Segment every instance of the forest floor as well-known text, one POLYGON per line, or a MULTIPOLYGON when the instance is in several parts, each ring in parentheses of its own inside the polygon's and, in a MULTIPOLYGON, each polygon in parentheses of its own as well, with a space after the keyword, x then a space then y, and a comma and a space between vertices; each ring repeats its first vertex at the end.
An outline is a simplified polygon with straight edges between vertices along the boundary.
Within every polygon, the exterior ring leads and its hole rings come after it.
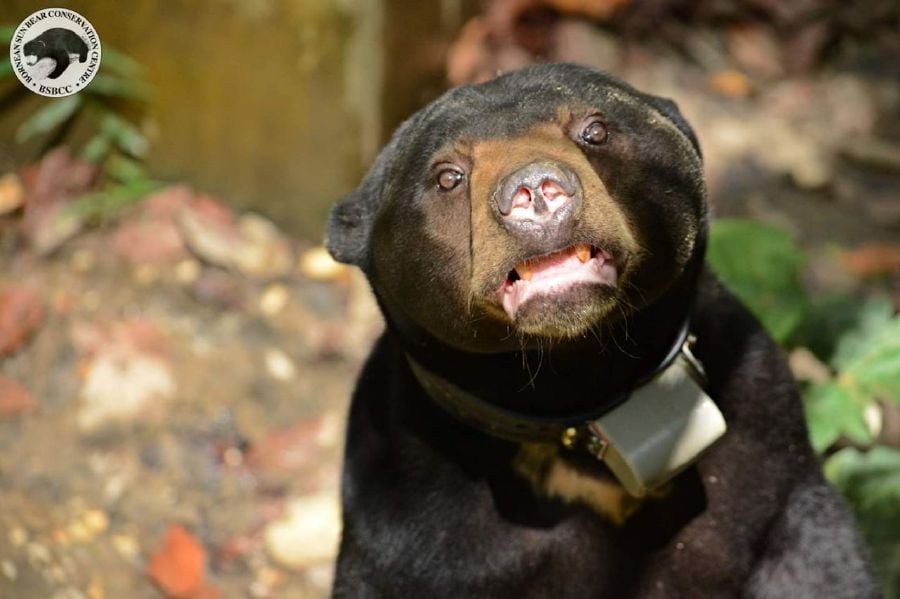
MULTIPOLYGON (((0 597, 104 598, 319 597, 328 595, 339 528, 337 495, 346 410, 356 374, 383 324, 362 275, 331 262, 319 245, 288 238, 262 216, 234 214, 217 201, 180 184, 162 188, 114 218, 73 219, 65 208, 90 185, 91 170, 57 149, 34 164, 0 177, 0 597)), ((900 125, 897 118, 900 96, 896 80, 856 68, 754 80, 732 70, 708 67, 717 57, 698 35, 693 58, 633 53, 614 70, 638 87, 673 97, 696 128, 705 154, 711 201, 715 215, 759 218, 786 228, 810 253, 806 284, 812 289, 864 290, 873 275, 900 305, 900 125)), ((577 53, 621 53, 617 40, 587 26, 563 23, 577 53)), ((741 45, 752 68, 778 69, 778 59, 756 42, 741 45)))

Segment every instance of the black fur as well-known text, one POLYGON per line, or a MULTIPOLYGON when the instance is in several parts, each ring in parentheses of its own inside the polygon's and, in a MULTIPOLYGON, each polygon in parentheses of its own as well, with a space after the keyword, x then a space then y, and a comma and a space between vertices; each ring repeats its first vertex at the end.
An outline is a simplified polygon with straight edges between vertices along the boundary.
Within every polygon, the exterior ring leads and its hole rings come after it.
MULTIPOLYGON (((697 140, 673 103, 638 92, 605 74, 573 65, 544 65, 509 74, 490 83, 453 90, 402 124, 357 191, 333 208, 327 244, 335 258, 364 268, 389 324, 362 371, 351 407, 343 479, 344 530, 334 589, 335 597, 635 597, 876 598, 877 586, 848 511, 824 479, 808 441, 800 400, 782 355, 756 320, 705 268, 706 208, 697 140), (453 140, 505 138, 552 119, 555 108, 588 103, 616 125, 617 144, 590 158, 592 166, 650 247, 620 300, 624 304, 585 336, 572 339, 509 338, 508 325, 492 327, 467 313, 456 292, 468 279, 470 238, 446 241, 437 225, 467 232, 468 207, 430 196, 427 168, 437 152, 453 140), (577 412, 619 395, 659 361, 687 316, 698 339, 695 352, 708 372, 708 390, 727 419, 728 433, 697 464, 676 478, 668 495, 645 503, 623 526, 616 526, 581 504, 541 498, 510 466, 519 448, 459 423, 435 406, 412 376, 405 354, 484 399, 536 415, 577 412)), ((597 476, 609 476, 598 463, 597 476)))
POLYGON ((38 60, 48 57, 52 58, 56 63, 56 67, 46 78, 55 79, 62 75, 70 64, 70 54, 77 54, 80 63, 87 61, 88 47, 85 41, 73 31, 65 28, 53 28, 48 30, 26 43, 23 47, 23 56, 37 56, 38 60))

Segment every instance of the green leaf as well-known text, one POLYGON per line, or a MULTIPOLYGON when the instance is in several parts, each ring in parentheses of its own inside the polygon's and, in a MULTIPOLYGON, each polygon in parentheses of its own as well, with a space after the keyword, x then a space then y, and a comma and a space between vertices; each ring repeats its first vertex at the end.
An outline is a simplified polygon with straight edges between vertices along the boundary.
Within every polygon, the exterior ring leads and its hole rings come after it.
POLYGON ((48 100, 47 104, 37 111, 20 126, 16 133, 16 140, 21 143, 38 135, 46 133, 63 124, 76 113, 81 106, 83 101, 82 97, 77 94, 63 98, 48 100))
POLYGON ((870 342, 869 338, 877 334, 883 327, 888 326, 894 317, 893 304, 889 298, 881 296, 876 296, 861 304, 852 329, 842 335, 836 348, 832 361, 837 368, 842 368, 856 356, 864 353, 866 347, 870 342))
POLYGON ((867 305, 857 297, 843 294, 818 293, 810 297, 809 311, 795 334, 791 338, 792 345, 807 347, 816 355, 825 359, 834 355, 835 349, 841 336, 848 331, 857 327, 862 319, 867 305))
POLYGON ((747 220, 732 220, 724 219, 715 222, 711 231, 708 258, 714 270, 723 281, 750 308, 777 342, 784 343, 798 327, 809 308, 808 300, 800 282, 800 275, 805 259, 803 254, 785 231, 766 224, 747 220))
POLYGON ((148 151, 149 143, 147 139, 136 126, 112 112, 107 111, 101 119, 100 127, 101 131, 109 137, 123 151, 136 157, 144 157, 148 151))
POLYGON ((108 154, 111 148, 111 143, 108 137, 101 132, 91 138, 84 146, 81 151, 81 158, 86 161, 96 164, 100 163, 108 154))
POLYGON ((11 62, 6 58, 0 60, 0 80, 1 80, 12 75, 14 70, 11 62))
POLYGON ((140 81, 124 78, 110 74, 98 73, 85 89, 89 93, 101 96, 130 99, 135 100, 145 100, 149 97, 151 89, 148 85, 140 81))
POLYGON ((126 78, 138 78, 142 73, 143 69, 139 63, 125 54, 104 44, 101 66, 101 72, 109 71, 113 74, 126 78))
POLYGON ((84 195, 65 208, 67 212, 78 218, 99 219, 108 219, 114 217, 125 208, 144 198, 149 194, 162 187, 162 183, 146 179, 141 179, 122 184, 118 184, 99 192, 84 195))
POLYGON ((886 298, 874 298, 865 304, 858 326, 840 338, 831 364, 839 371, 838 382, 856 396, 872 398, 900 403, 900 316, 894 315, 892 303, 886 298))
POLYGON ((860 444, 866 444, 872 441, 872 435, 865 423, 864 414, 866 403, 857 399, 849 390, 833 381, 812 386, 804 396, 804 400, 811 442, 816 451, 821 452, 828 448, 842 435, 860 444))
POLYGON ((12 41, 12 39, 15 33, 16 27, 12 26, 0 26, 0 43, 8 47, 12 41))
POLYGON ((121 183, 129 183, 145 179, 146 173, 143 167, 139 162, 124 156, 117 154, 112 154, 104 165, 105 172, 113 179, 121 183))

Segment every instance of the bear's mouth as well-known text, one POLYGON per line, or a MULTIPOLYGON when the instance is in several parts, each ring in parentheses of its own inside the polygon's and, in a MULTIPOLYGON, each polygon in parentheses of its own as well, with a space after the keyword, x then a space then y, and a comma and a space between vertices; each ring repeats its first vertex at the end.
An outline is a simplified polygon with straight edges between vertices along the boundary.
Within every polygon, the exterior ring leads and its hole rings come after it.
POLYGON ((507 315, 514 322, 521 306, 539 297, 550 298, 563 295, 575 286, 593 285, 615 287, 617 282, 618 270, 611 254, 606 250, 589 244, 579 243, 558 251, 522 261, 509 272, 499 291, 501 303, 507 315))

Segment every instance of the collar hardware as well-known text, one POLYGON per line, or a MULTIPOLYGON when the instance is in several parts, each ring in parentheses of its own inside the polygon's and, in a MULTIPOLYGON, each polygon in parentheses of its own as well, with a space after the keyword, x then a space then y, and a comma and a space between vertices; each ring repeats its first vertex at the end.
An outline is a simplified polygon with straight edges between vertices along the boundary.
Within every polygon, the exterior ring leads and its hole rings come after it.
POLYGON ((675 360, 648 383, 634 390, 629 399, 598 418, 586 423, 587 438, 585 445, 588 452, 603 462, 632 496, 641 497, 670 480, 693 463, 724 434, 727 428, 723 415, 704 389, 705 378, 702 366, 690 350, 693 340, 689 338, 684 341, 675 360))
POLYGON ((461 421, 492 436, 519 443, 539 442, 559 444, 570 450, 581 448, 603 462, 631 496, 641 497, 668 481, 690 465, 726 432, 726 423, 717 406, 704 390, 706 379, 703 367, 691 350, 696 340, 685 323, 667 356, 653 373, 636 386, 625 399, 611 408, 559 418, 543 418, 526 415, 493 405, 462 389, 425 368, 408 354, 407 359, 415 377, 426 392, 440 407, 461 421))

